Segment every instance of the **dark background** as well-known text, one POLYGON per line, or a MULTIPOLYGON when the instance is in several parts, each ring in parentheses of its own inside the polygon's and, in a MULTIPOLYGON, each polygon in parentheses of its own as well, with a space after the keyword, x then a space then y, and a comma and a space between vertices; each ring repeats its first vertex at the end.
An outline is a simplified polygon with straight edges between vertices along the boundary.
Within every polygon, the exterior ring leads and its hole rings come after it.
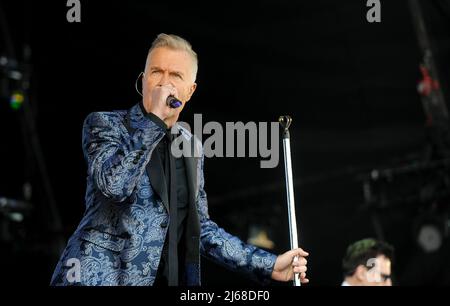
MULTIPOLYGON (((342 280, 340 265, 346 246, 355 240, 376 235, 371 220, 371 210, 365 208, 361 178, 373 169, 399 166, 421 158, 427 144, 425 117, 417 90, 421 57, 407 1, 382 1, 381 23, 367 23, 365 0, 330 1, 186 1, 182 2, 154 1, 81 1, 81 23, 68 23, 66 1, 31 2, 26 0, 2 1, 1 6, 4 10, 18 61, 26 61, 23 52, 25 44, 30 46, 31 89, 29 93, 42 149, 62 223, 62 235, 66 240, 75 229, 83 213, 86 171, 81 148, 81 130, 83 121, 89 112, 129 108, 140 99, 134 88, 135 79, 144 68, 147 53, 153 39, 161 32, 177 34, 191 42, 199 57, 198 89, 180 119, 192 123, 194 113, 202 113, 204 122, 277 121, 279 115, 289 114, 295 119, 291 131, 293 164, 300 245, 310 252, 308 272, 312 285, 339 285, 342 280)), ((24 181, 33 185, 32 212, 21 222, 1 221, 3 231, 10 235, 2 245, 2 267, 11 282, 22 282, 24 275, 32 274, 36 283, 47 285, 59 254, 52 247, 57 235, 52 230, 53 221, 35 159, 25 137, 21 111, 12 111, 4 98, 0 106, 0 196, 22 199, 24 181)), ((259 158, 214 158, 206 160, 205 176, 211 218, 228 231, 247 241, 252 226, 265 228, 275 245, 273 252, 280 253, 290 248, 285 193, 282 149, 280 144, 280 163, 276 169, 259 169, 259 158)), ((431 254, 423 253, 415 243, 414 223, 421 217, 419 208, 413 204, 380 211, 386 240, 395 246, 397 255, 394 267, 396 284, 450 284, 447 238, 440 250, 431 254)), ((422 1, 444 90, 448 88, 450 56, 450 11, 446 1, 422 1)), ((251 281, 203 259, 202 273, 204 285, 250 285, 251 281)), ((0 39, 0 54, 7 52, 4 42, 0 39)))

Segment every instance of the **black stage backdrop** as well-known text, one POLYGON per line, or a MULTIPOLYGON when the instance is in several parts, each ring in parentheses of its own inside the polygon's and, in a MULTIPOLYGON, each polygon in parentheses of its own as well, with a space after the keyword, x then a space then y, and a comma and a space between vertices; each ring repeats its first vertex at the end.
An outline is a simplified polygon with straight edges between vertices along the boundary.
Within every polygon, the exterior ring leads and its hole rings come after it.
MULTIPOLYGON (((407 1, 382 1, 382 23, 368 23, 366 1, 206 1, 81 1, 81 23, 68 23, 66 1, 17 1, 1 1, 12 39, 14 56, 24 63, 24 46, 28 44, 30 52, 31 86, 29 93, 36 126, 62 226, 61 231, 64 241, 71 235, 83 214, 86 170, 81 149, 81 129, 84 118, 91 112, 129 108, 140 99, 133 86, 139 73, 143 70, 148 49, 153 39, 161 32, 177 34, 191 42, 199 57, 198 88, 181 119, 193 124, 193 114, 202 114, 204 122, 262 122, 277 121, 279 115, 290 114, 294 120, 291 131, 293 163, 300 245, 310 252, 308 275, 312 286, 339 285, 342 280, 340 264, 346 247, 352 241, 377 234, 373 226, 371 210, 364 207, 363 184, 359 178, 373 169, 398 166, 421 158, 426 145, 425 117, 417 87, 421 55, 407 1)), ((28 135, 23 136, 29 121, 23 119, 21 111, 13 111, 4 97, 0 105, 0 196, 22 200, 24 182, 30 182, 33 192, 30 200, 34 210, 21 222, 3 221, 1 265, 8 282, 20 283, 32 276, 32 283, 47 285, 59 254, 55 253, 55 221, 28 135)), ((209 197, 210 215, 219 225, 246 241, 255 230, 263 228, 274 243, 273 252, 280 253, 289 249, 289 239, 281 142, 280 163, 275 169, 260 169, 260 158, 210 158, 205 161, 206 190, 209 197)), ((450 284, 447 241, 436 253, 424 254, 415 243, 414 223, 420 216, 419 204, 411 203, 380 210, 384 239, 395 246, 397 253, 394 269, 396 284, 450 284)), ((427 23, 433 36, 435 57, 441 67, 449 67, 449 12, 445 1, 423 1, 427 23)), ((255 285, 247 278, 202 259, 203 285, 255 285)), ((441 84, 447 89, 449 69, 441 69, 441 84)), ((6 43, 0 41, 1 54, 7 54, 6 43)))

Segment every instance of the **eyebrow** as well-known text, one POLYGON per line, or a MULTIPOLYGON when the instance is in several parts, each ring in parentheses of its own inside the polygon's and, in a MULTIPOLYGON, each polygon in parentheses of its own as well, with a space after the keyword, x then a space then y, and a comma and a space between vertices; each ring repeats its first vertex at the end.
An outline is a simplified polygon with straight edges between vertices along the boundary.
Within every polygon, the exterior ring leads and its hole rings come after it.
POLYGON ((178 71, 172 71, 168 73, 170 74, 174 74, 178 75, 182 78, 184 78, 184 74, 182 72, 178 71))
MULTIPOLYGON (((150 69, 150 71, 162 71, 165 70, 160 67, 156 66, 151 66, 150 69)), ((173 70, 174 71, 169 71, 169 74, 178 74, 182 77, 184 77, 184 75, 181 71, 173 70)))
POLYGON ((150 71, 160 70, 164 70, 160 68, 161 67, 155 66, 151 66, 150 69, 150 71))

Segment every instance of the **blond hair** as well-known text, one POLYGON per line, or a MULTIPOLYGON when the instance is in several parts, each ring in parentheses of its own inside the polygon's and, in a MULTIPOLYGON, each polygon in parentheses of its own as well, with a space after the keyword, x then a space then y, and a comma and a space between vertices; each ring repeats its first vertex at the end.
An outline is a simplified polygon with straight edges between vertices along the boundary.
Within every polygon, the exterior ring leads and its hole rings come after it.
POLYGON ((168 48, 174 50, 179 50, 187 52, 191 57, 193 61, 193 81, 195 81, 198 69, 198 58, 196 52, 192 48, 191 44, 186 40, 181 37, 176 35, 170 34, 160 33, 153 42, 149 50, 148 57, 152 51, 157 48, 163 47, 168 48))

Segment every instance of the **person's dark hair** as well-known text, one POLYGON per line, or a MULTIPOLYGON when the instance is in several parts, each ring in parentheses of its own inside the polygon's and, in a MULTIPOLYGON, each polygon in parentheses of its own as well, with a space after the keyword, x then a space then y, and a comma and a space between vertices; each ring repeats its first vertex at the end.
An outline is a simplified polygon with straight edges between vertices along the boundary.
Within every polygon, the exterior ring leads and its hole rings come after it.
POLYGON ((353 275, 360 264, 367 267, 367 263, 369 259, 379 257, 377 256, 383 255, 393 261, 394 252, 394 248, 388 243, 370 238, 360 240, 348 246, 347 250, 342 262, 344 277, 353 275))

